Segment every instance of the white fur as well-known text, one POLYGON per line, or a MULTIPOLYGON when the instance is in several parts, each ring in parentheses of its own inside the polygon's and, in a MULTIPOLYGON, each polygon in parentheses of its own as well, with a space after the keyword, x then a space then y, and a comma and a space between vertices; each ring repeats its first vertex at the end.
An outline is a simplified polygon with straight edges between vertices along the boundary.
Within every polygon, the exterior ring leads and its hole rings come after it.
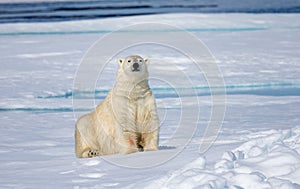
POLYGON ((146 151, 158 149, 158 135, 159 123, 156 108, 155 98, 148 84, 148 68, 147 70, 148 59, 143 59, 139 56, 130 56, 126 58, 118 60, 119 68, 117 79, 113 88, 106 97, 97 107, 94 111, 81 117, 76 123, 75 136, 75 140, 76 156, 80 158, 86 158, 101 155, 105 155, 118 153, 125 154, 136 152, 142 149, 146 151), (139 62, 139 72, 133 72, 133 62, 139 62))

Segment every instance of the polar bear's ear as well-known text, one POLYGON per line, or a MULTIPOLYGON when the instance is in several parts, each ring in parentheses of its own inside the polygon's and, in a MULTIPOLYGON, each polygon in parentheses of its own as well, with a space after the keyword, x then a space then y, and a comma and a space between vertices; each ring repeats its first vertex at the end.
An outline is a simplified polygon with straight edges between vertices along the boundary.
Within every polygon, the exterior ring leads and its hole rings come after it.
POLYGON ((119 57, 118 62, 120 66, 123 62, 124 64, 125 59, 120 58, 119 57))
POLYGON ((150 61, 149 58, 144 58, 144 62, 147 64, 149 64, 150 61))

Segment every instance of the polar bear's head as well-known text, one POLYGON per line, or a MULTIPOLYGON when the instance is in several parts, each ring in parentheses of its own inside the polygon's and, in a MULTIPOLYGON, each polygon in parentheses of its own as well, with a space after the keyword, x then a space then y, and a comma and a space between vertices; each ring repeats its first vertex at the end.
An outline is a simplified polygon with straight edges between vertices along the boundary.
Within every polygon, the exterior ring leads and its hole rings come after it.
POLYGON ((131 56, 129 56, 124 59, 120 58, 119 60, 118 58, 119 68, 119 74, 121 74, 125 77, 126 77, 130 80, 143 80, 148 78, 148 70, 147 66, 149 62, 149 59, 145 58, 144 60, 141 56, 135 55, 131 56))

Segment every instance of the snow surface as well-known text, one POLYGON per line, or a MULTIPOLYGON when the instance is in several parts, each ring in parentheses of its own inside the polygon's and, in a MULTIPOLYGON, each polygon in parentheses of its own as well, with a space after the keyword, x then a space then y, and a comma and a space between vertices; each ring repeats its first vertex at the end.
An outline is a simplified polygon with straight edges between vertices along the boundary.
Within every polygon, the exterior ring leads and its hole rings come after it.
MULTIPOLYGON (((300 23, 298 14, 171 14, 71 22, 0 24, 1 69, 0 74, 0 113, 1 117, 0 138, 0 188, 208 188, 212 189, 223 188, 238 189, 263 188, 296 189, 300 188, 300 107, 300 45, 300 23), (78 114, 86 113, 91 109, 83 109, 73 114, 72 97, 72 89, 76 71, 85 52, 98 38, 116 29, 135 23, 158 22, 178 26, 191 32, 205 43, 215 57, 226 84, 227 95, 225 119, 218 138, 210 149, 204 154, 199 154, 199 148, 206 125, 209 121, 212 105, 207 84, 202 74, 190 68, 191 64, 179 54, 168 49, 164 51, 146 46, 140 49, 131 49, 152 59, 151 71, 160 70, 171 80, 176 80, 176 74, 183 70, 188 71, 191 79, 195 81, 199 90, 198 96, 201 114, 197 124, 197 130, 187 146, 176 156, 153 167, 138 168, 114 165, 115 161, 134 164, 133 159, 139 158, 146 162, 155 159, 160 159, 175 152, 177 147, 165 145, 177 128, 178 119, 181 111, 180 101, 193 105, 195 97, 186 95, 178 99, 167 84, 151 81, 151 86, 157 97, 158 110, 162 121, 160 139, 160 150, 155 152, 136 153, 124 156, 118 155, 89 159, 76 159, 74 152, 74 126, 78 114), (167 63, 174 61, 177 66, 173 71, 167 63)), ((95 94, 83 93, 79 98, 84 105, 85 99, 95 98, 97 104, 101 101, 114 82, 117 65, 113 59, 97 82, 95 94)))

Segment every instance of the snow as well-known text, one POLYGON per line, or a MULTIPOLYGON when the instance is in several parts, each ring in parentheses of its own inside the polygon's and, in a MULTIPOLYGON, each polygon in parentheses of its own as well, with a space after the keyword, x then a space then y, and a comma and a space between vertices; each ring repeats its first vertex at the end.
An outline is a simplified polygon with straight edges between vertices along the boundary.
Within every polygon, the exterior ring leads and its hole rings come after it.
MULTIPOLYGON (((299 125, 300 103, 300 68, 299 64, 300 44, 298 14, 169 14, 96 20, 61 22, 5 24, 0 24, 0 54, 1 60, 0 81, 0 113, 1 117, 0 138, 0 188, 205 188, 216 189, 220 188, 237 189, 263 188, 296 189, 300 188, 300 129, 299 125), (150 73, 161 74, 170 81, 178 81, 177 74, 183 72, 188 73, 198 91, 197 97, 189 95, 191 88, 184 89, 180 100, 171 85, 165 82, 154 80, 149 81, 156 96, 161 123, 160 140, 160 150, 155 152, 146 152, 127 155, 115 155, 90 159, 76 159, 74 152, 74 126, 77 116, 91 110, 84 105, 86 100, 94 98, 97 104, 103 99, 114 82, 117 65, 115 60, 111 60, 96 84, 96 93, 84 92, 75 97, 82 103, 82 108, 73 113, 72 90, 75 74, 85 53, 94 42, 111 31, 135 23, 158 22, 178 26, 191 32, 204 42, 216 59, 225 81, 227 94, 226 99, 226 114, 218 138, 210 149, 204 153, 198 153, 203 140, 203 135, 211 114, 212 104, 209 88, 202 73, 195 70, 184 56, 169 49, 148 47, 131 49, 151 58, 150 73), (200 114, 197 123, 191 121, 190 125, 196 125, 196 131, 185 147, 177 144, 185 140, 184 135, 175 135, 180 118, 182 102, 187 107, 193 107, 196 97, 200 103, 200 114), (173 136, 177 137, 173 145, 167 145, 173 136), (173 62, 176 68, 167 66, 173 62)), ((190 114, 195 112, 192 108, 190 114)))
MULTIPOLYGON (((243 144, 239 147, 231 151, 226 151, 221 158, 215 165, 214 169, 206 168, 206 160, 204 157, 200 157, 179 169, 171 172, 159 179, 142 184, 137 187, 154 188, 215 188, 213 189, 222 188, 254 188, 299 188, 299 175, 300 157, 295 148, 285 144, 292 136, 294 140, 298 141, 300 137, 299 133, 300 129, 298 128, 293 130, 273 131, 266 133, 266 136, 260 136, 250 141, 243 144), (258 145, 264 145, 269 147, 264 150, 264 155, 257 155, 254 157, 248 157, 239 154, 249 154, 252 148, 258 145), (277 137, 273 138, 275 134, 277 137), (269 142, 273 143, 271 146, 269 142), (259 141, 261 143, 255 143, 259 141)), ((251 134, 261 134, 255 132, 251 134)))

